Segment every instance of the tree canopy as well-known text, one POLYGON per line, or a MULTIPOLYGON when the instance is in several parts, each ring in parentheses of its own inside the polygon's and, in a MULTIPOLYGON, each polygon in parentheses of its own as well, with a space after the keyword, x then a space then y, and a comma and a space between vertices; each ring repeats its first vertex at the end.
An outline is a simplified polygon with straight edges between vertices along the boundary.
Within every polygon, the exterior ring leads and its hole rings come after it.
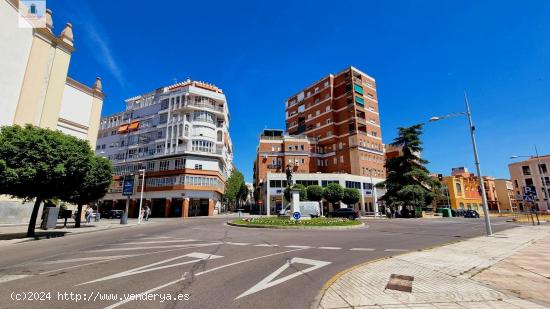
POLYGON ((83 205, 91 203, 103 197, 107 193, 112 181, 113 169, 109 160, 96 156, 91 156, 89 167, 85 176, 81 184, 77 190, 72 192, 67 192, 67 196, 62 196, 62 199, 70 203, 78 205, 78 209, 76 219, 76 227, 80 227, 80 217, 83 205))
POLYGON ((382 185, 386 188, 386 193, 381 199, 387 206, 394 208, 401 206, 405 207, 412 211, 414 207, 423 207, 431 203, 435 196, 433 188, 440 185, 439 181, 429 176, 429 172, 424 165, 429 162, 419 157, 419 155, 423 149, 420 137, 422 133, 422 125, 415 125, 410 127, 398 129, 398 135, 391 145, 400 148, 401 155, 387 160, 385 165, 387 173, 386 180, 382 185))
POLYGON ((346 204, 347 205, 352 205, 356 204, 359 201, 361 196, 359 190, 354 188, 344 188, 343 193, 342 202, 346 204))
POLYGON ((242 187, 244 184, 244 178, 243 174, 234 167, 230 175, 225 184, 224 196, 226 200, 230 205, 235 206, 238 201, 239 197, 239 192, 242 192, 242 187))
POLYGON ((323 189, 321 186, 317 185, 311 185, 306 188, 307 196, 310 201, 321 201, 323 197, 323 189))
POLYGON ((94 155, 87 141, 60 132, 28 125, 24 127, 16 125, 0 128, 0 193, 27 200, 36 199, 31 216, 27 235, 30 237, 34 236, 34 230, 39 209, 42 201, 56 197, 66 198, 78 191, 83 184, 92 164, 91 159, 94 155))
POLYGON ((329 202, 333 204, 338 202, 342 200, 344 191, 343 187, 340 184, 336 183, 329 183, 323 192, 323 197, 329 202))

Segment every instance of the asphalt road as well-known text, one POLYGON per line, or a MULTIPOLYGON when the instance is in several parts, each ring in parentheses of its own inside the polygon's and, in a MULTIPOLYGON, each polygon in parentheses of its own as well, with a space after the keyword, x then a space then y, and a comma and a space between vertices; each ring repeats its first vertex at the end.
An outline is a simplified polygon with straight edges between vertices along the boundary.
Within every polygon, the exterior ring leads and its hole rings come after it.
MULTIPOLYGON (((309 308, 325 282, 340 271, 370 260, 434 246, 470 237, 484 235, 483 219, 414 219, 368 220, 365 227, 351 230, 282 230, 242 228, 227 226, 223 218, 196 218, 168 221, 164 224, 150 225, 82 234, 52 239, 28 242, 0 248, 0 308, 245 308, 309 308)), ((495 231, 515 226, 496 217, 493 221, 495 231)))

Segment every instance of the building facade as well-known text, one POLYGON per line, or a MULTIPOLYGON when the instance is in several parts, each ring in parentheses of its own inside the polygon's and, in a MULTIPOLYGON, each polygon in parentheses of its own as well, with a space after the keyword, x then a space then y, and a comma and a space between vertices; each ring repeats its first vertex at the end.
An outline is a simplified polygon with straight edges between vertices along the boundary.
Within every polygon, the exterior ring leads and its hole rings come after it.
POLYGON ((320 154, 330 154, 321 159, 314 161, 316 171, 324 173, 343 173, 380 178, 385 178, 385 172, 384 165, 385 161, 380 122, 375 79, 353 67, 350 67, 335 75, 331 74, 321 79, 287 99, 286 104, 286 129, 289 135, 305 135, 316 140, 315 151, 320 154))
MULTIPOLYGON (((91 87, 68 77, 68 71, 72 55, 75 50, 72 25, 67 23, 59 35, 55 35, 51 9, 45 11, 45 28, 33 28, 30 23, 23 27, 19 27, 19 22, 27 23, 19 13, 19 0, 0 0, 0 49, 2 53, 0 60, 0 92, 3 96, 0 100, 0 126, 19 125, 23 126, 27 124, 60 131, 88 141, 91 147, 95 147, 104 95, 100 78, 97 78, 91 87)), ((6 196, 0 196, 0 223, 27 223, 32 209, 29 204, 6 196)))
POLYGON ((518 209, 517 201, 515 196, 514 189, 512 181, 505 179, 495 179, 494 181, 496 193, 498 197, 499 205, 499 212, 518 212, 519 208, 518 209))
POLYGON ((443 181, 447 187, 451 206, 452 209, 461 209, 465 210, 469 209, 478 211, 479 213, 482 209, 482 200, 481 195, 478 190, 479 186, 479 182, 477 176, 472 173, 469 173, 467 169, 463 167, 459 168, 453 168, 451 176, 447 176, 443 177, 443 181))
POLYGON ((539 210, 548 210, 548 192, 544 189, 543 180, 548 188, 550 185, 550 174, 548 169, 550 165, 550 155, 544 155, 546 156, 535 157, 522 161, 509 164, 508 166, 511 180, 513 184, 514 190, 520 211, 525 211, 530 210, 533 206, 539 210), (533 202, 522 201, 527 187, 536 192, 536 195, 533 202))
POLYGON ((102 205, 103 209, 124 209, 126 198, 121 194, 123 176, 136 175, 135 194, 131 197, 129 215, 136 217, 138 212, 138 201, 142 178, 137 176, 145 171, 144 196, 144 205, 151 206, 153 217, 179 217, 212 215, 220 209, 225 182, 233 168, 233 151, 229 131, 230 118, 225 95, 221 89, 211 84, 189 80, 164 87, 127 99, 125 111, 102 118, 97 140, 96 153, 109 159, 113 162, 115 174, 113 186, 104 198, 102 205))

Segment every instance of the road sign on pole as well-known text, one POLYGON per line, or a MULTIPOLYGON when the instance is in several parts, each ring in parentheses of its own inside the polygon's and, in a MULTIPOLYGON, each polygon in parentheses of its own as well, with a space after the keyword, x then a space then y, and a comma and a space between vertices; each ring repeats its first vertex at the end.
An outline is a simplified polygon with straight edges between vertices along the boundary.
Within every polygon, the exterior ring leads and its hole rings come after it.
POLYGON ((130 196, 133 195, 134 187, 134 176, 132 175, 128 175, 124 177, 123 184, 122 195, 126 196, 130 196))
POLYGON ((292 216, 293 219, 298 220, 302 217, 301 216, 300 212, 297 211, 293 213, 292 216))

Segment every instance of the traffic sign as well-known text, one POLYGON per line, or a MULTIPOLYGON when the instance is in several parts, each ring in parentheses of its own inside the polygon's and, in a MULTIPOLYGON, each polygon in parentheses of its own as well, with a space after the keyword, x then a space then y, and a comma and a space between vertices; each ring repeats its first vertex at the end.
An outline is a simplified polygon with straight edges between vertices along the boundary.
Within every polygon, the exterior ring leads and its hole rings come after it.
POLYGON ((528 195, 524 195, 523 197, 523 201, 528 202, 534 202, 534 198, 532 196, 528 195))
POLYGON ((302 217, 301 216, 300 212, 294 212, 292 215, 293 219, 298 220, 302 217))
POLYGON ((537 196, 537 194, 536 189, 534 185, 529 185, 531 186, 525 186, 524 189, 524 194, 528 196, 537 196))

